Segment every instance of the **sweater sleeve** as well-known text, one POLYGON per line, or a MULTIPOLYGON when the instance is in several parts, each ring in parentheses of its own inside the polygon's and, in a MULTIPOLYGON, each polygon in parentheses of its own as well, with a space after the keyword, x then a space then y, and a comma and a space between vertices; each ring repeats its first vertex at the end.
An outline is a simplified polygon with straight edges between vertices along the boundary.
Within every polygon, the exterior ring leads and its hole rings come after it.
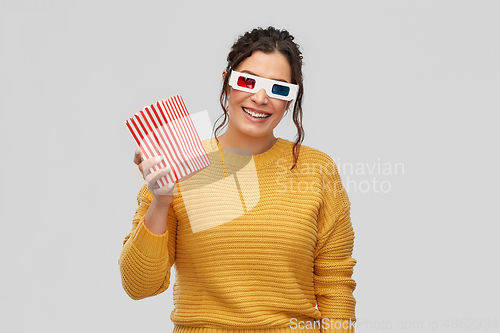
POLYGON ((131 231, 125 238, 119 260, 119 264, 123 288, 132 299, 137 300, 156 295, 161 293, 168 288, 170 281, 170 270, 175 261, 177 221, 174 211, 171 204, 168 214, 167 225, 167 229, 165 233, 161 235, 155 234, 148 230, 144 223, 144 217, 154 197, 145 184, 139 192, 137 197, 138 207, 133 218, 131 231))
POLYGON ((355 321, 355 299, 352 294, 356 286, 355 281, 351 278, 356 261, 352 257, 354 234, 350 217, 350 203, 334 162, 330 159, 322 175, 323 193, 323 201, 318 214, 318 238, 314 260, 314 286, 318 308, 321 313, 322 322, 321 333, 353 333, 355 321))

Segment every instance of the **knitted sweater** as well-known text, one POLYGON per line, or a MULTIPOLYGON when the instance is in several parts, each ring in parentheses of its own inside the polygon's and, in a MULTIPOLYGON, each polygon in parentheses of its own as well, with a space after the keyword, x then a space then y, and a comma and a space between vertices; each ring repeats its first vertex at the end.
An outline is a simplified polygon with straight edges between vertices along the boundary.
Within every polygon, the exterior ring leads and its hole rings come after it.
POLYGON ((162 236, 149 232, 144 223, 144 218, 153 197, 145 184, 138 193, 138 204, 130 234, 126 236, 119 261, 123 288, 132 299, 140 299, 160 294, 169 287, 171 266, 175 265, 176 282, 173 286, 174 308, 170 316, 176 333, 239 333, 261 333, 316 332, 354 332, 355 302, 353 294, 356 284, 351 277, 356 262, 352 257, 354 234, 350 219, 350 203, 333 160, 321 151, 302 145, 296 169, 289 170, 293 163, 292 142, 281 138, 267 151, 259 155, 247 156, 222 148, 213 138, 202 141, 212 164, 188 180, 177 183, 174 199, 168 214, 167 230, 162 236))

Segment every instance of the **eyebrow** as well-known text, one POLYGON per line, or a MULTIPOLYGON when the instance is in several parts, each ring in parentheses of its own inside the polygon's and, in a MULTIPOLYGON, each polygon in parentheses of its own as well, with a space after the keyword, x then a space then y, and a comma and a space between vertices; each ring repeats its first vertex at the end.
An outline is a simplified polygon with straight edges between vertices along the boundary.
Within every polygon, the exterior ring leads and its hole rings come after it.
MULTIPOLYGON (((258 75, 257 74, 252 72, 248 70, 242 70, 239 72, 243 73, 247 73, 255 76, 262 77, 258 75)), ((286 83, 291 83, 283 79, 278 79, 272 78, 272 80, 279 81, 286 83)))

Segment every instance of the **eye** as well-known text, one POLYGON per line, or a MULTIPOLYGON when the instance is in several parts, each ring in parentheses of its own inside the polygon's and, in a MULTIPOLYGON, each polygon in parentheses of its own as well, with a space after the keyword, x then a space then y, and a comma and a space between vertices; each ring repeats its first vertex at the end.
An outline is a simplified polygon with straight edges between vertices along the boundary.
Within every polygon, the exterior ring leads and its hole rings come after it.
POLYGON ((291 89, 289 87, 277 84, 274 84, 272 88, 272 93, 278 95, 287 97, 291 89))
POLYGON ((239 76, 237 81, 237 85, 245 88, 252 89, 255 87, 255 83, 256 81, 254 79, 245 77, 243 76, 239 76))

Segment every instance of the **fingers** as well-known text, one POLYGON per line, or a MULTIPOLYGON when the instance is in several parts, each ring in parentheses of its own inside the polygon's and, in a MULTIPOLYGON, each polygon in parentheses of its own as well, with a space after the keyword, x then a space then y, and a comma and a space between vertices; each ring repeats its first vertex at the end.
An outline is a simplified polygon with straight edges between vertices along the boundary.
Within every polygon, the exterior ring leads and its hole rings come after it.
POLYGON ((166 168, 157 171, 149 174, 145 178, 148 188, 155 196, 162 195, 172 195, 174 188, 175 183, 169 183, 164 186, 160 188, 158 184, 158 180, 166 175, 171 172, 171 168, 167 166, 166 168))
POLYGON ((156 156, 143 161, 139 164, 139 170, 140 170, 142 174, 144 179, 146 180, 146 177, 151 173, 150 169, 154 166, 158 164, 164 159, 163 156, 156 156))
POLYGON ((133 160, 138 167, 142 174, 145 180, 149 190, 156 196, 171 196, 173 193, 175 183, 169 183, 161 188, 158 184, 158 180, 163 177, 167 175, 171 170, 170 166, 166 163, 166 167, 151 173, 151 168, 160 163, 164 158, 163 156, 156 156, 145 160, 141 153, 140 148, 138 148, 135 152, 133 160))
POLYGON ((144 170, 148 170, 152 168, 154 166, 160 163, 164 158, 163 156, 154 156, 156 157, 152 157, 141 162, 143 171, 144 170))
POLYGON ((133 160, 136 165, 139 165, 140 164, 142 160, 142 156, 140 152, 140 151, 139 147, 135 152, 133 160))
POLYGON ((148 185, 149 188, 150 184, 156 184, 157 181, 161 178, 167 175, 171 170, 172 169, 168 166, 163 169, 158 170, 145 176, 145 180, 148 185))

